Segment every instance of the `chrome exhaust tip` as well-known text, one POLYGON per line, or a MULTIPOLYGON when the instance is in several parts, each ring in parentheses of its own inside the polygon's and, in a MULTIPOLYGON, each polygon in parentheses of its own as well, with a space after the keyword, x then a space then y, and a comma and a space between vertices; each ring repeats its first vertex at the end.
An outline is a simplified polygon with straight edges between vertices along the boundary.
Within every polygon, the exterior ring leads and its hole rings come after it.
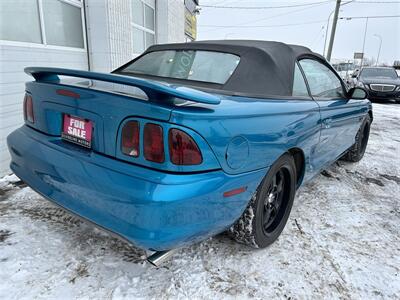
POLYGON ((176 249, 171 249, 173 250, 163 251, 157 251, 147 258, 147 261, 156 267, 159 267, 173 255, 176 251, 176 249))

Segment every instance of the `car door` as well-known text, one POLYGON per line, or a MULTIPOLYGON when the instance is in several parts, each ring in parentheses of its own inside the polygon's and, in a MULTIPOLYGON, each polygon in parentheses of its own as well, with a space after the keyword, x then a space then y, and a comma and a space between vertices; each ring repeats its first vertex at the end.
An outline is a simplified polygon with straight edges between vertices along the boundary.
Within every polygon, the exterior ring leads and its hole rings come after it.
POLYGON ((347 92, 342 81, 329 65, 320 60, 312 58, 305 58, 298 61, 303 71, 313 99, 318 103, 320 109, 321 123, 320 140, 315 152, 316 160, 315 164, 317 168, 321 168, 325 165, 333 162, 343 153, 354 144, 356 134, 363 118, 365 114, 365 109, 360 100, 347 99, 347 92))

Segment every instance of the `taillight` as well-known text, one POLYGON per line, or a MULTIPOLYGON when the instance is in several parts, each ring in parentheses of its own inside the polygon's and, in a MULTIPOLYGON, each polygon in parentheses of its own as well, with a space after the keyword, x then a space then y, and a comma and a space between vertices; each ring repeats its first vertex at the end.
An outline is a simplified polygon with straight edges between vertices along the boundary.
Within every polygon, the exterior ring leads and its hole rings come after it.
POLYGON ((136 121, 128 121, 124 126, 122 130, 121 147, 123 153, 127 155, 135 157, 139 156, 139 123, 136 121))
POLYGON ((25 120, 31 122, 29 123, 34 123, 34 119, 33 106, 32 98, 29 94, 25 94, 24 101, 23 109, 24 111, 24 118, 25 120))
POLYGON ((161 126, 151 123, 147 123, 144 128, 144 155, 146 160, 160 163, 164 162, 165 158, 164 147, 163 134, 163 130, 161 126))
POLYGON ((80 94, 74 92, 69 90, 61 89, 57 89, 56 92, 57 94, 65 96, 74 98, 78 99, 80 98, 80 94))
POLYGON ((178 165, 196 165, 202 163, 202 155, 197 145, 193 139, 189 135, 182 131, 178 129, 170 129, 168 138, 169 142, 169 148, 170 158, 172 163, 178 165))

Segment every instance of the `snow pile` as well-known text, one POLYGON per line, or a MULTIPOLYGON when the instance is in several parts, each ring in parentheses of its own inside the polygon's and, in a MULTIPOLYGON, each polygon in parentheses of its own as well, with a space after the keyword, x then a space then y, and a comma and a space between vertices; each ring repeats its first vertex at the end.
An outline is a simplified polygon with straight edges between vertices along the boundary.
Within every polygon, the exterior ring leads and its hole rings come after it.
POLYGON ((158 269, 144 262, 145 253, 98 230, 59 209, 19 182, 15 176, 8 176, 0 180, 0 299, 24 299, 40 298, 63 299, 86 298, 90 299, 175 298, 227 298, 246 297, 267 298, 271 297, 290 298, 397 298, 400 293, 400 105, 374 105, 374 120, 366 155, 360 163, 354 164, 339 162, 324 172, 298 192, 290 218, 286 227, 278 241, 267 249, 253 250, 234 242, 222 235, 177 252, 170 261, 158 269))

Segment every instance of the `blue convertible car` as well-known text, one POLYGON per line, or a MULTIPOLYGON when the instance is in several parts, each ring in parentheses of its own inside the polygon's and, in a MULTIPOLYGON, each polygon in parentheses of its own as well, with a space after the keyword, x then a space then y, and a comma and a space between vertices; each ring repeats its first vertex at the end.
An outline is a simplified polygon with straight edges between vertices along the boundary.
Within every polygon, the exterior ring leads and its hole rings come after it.
POLYGON ((339 158, 355 161, 362 159, 367 143, 372 116, 372 108, 365 90, 359 87, 348 89, 334 70, 321 56, 304 47, 275 42, 230 40, 226 41, 209 41, 151 46, 145 53, 109 74, 65 69, 32 67, 24 69, 36 80, 27 83, 24 104, 25 124, 8 136, 8 146, 12 157, 11 170, 34 190, 55 203, 84 218, 123 237, 139 247, 156 251, 166 251, 196 242, 227 230, 236 240, 260 248, 268 246, 280 235, 288 219, 297 188, 339 158))

